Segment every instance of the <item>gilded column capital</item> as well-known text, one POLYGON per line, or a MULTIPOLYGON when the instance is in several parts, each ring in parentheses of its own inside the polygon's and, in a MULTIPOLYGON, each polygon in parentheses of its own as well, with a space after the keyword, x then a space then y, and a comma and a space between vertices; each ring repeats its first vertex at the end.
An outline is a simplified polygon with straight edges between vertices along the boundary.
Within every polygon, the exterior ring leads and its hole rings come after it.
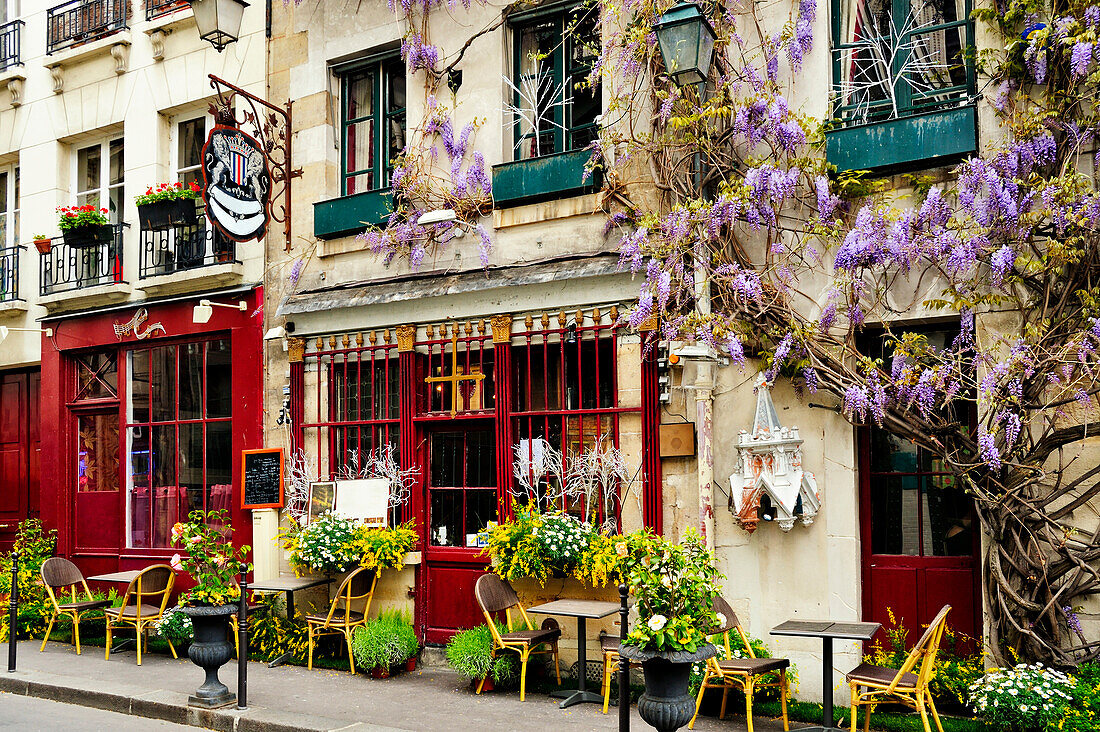
POLYGON ((303 338, 287 338, 288 361, 292 363, 300 363, 304 361, 305 342, 303 338))
POLYGON ((401 325, 396 328, 396 333, 398 352, 412 352, 414 349, 416 330, 416 325, 401 325))
POLYGON ((494 344, 510 343, 513 319, 511 314, 498 314, 490 318, 492 333, 492 339, 494 344))

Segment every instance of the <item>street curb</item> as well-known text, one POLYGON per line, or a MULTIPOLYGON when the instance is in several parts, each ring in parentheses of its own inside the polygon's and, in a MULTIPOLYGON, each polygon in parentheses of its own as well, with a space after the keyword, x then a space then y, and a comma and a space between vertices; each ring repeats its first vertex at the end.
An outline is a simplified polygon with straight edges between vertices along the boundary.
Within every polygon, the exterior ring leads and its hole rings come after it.
POLYGON ((92 688, 87 680, 28 671, 0 675, 0 692, 89 707, 112 712, 149 718, 225 732, 409 732, 398 728, 308 715, 254 706, 242 711, 232 707, 210 710, 187 707, 187 694, 165 690, 138 689, 128 685, 104 680, 92 688))

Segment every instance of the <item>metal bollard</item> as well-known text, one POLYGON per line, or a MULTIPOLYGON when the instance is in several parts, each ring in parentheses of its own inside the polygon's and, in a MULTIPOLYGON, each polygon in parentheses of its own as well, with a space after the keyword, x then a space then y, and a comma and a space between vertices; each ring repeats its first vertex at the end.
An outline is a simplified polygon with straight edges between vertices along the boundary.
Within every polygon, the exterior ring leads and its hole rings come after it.
POLYGON ((11 590, 9 598, 9 637, 8 660, 8 672, 15 672, 16 666, 18 623, 18 568, 19 554, 13 549, 10 555, 12 564, 11 590))
POLYGON ((621 651, 626 640, 628 632, 628 586, 622 583, 619 587, 620 601, 620 645, 619 668, 619 694, 618 707, 619 719, 618 726, 619 732, 629 732, 630 723, 629 661, 621 655, 621 651))
POLYGON ((248 643, 247 592, 248 592, 247 579, 248 564, 242 563, 240 569, 241 578, 239 583, 241 592, 238 610, 238 643, 239 647, 238 662, 238 683, 237 708, 242 710, 247 709, 247 666, 249 654, 248 643))

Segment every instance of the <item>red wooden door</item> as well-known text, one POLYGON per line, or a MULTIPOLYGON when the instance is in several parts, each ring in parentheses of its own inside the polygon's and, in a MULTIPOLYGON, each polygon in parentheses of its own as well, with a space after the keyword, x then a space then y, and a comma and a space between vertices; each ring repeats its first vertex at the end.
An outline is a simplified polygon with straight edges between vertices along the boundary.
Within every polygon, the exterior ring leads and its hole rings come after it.
MULTIPOLYGON (((944 603, 952 606, 947 625, 973 639, 980 638, 978 590, 979 584, 976 525, 971 501, 929 453, 881 429, 869 428, 861 430, 861 515, 863 558, 863 601, 865 618, 889 626, 889 612, 909 630, 908 643, 913 644, 944 603)), ((975 651, 978 643, 975 639, 958 650, 975 651)), ((876 639, 885 641, 883 632, 876 639)))
POLYGON ((76 553, 84 558, 86 567, 93 567, 98 571, 115 571, 118 567, 118 557, 121 544, 121 493, 119 415, 117 408, 84 412, 75 415, 76 432, 75 437, 75 497, 74 536, 76 553))
POLYGON ((0 374, 0 526, 0 545, 7 547, 13 539, 18 522, 38 515, 39 499, 39 393, 40 371, 30 371, 8 372, 0 374))
POLYGON ((486 522, 497 520, 496 466, 494 421, 485 419, 449 421, 446 427, 429 431, 425 445, 427 473, 424 524, 428 529, 424 560, 423 586, 425 594, 426 642, 445 643, 456 631, 481 625, 485 621, 473 595, 474 582, 486 571, 487 560, 476 546, 476 533, 486 527, 486 522))

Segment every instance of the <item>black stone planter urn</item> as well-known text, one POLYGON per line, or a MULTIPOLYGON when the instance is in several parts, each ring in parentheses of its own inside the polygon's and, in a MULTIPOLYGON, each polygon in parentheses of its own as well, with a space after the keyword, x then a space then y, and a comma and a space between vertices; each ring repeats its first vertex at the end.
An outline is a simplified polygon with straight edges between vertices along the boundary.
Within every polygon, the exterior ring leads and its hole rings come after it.
POLYGON ((180 226, 193 226, 196 221, 196 204, 194 199, 174 199, 154 202, 137 206, 140 226, 143 231, 156 231, 168 229, 180 226))
POLYGON ((237 612, 237 605, 182 607, 181 611, 191 619, 193 630, 193 640, 188 649, 189 659, 206 672, 206 680, 188 699, 189 706, 205 708, 216 708, 234 703, 237 697, 218 678, 218 670, 233 656, 234 646, 228 639, 230 617, 237 612))
POLYGON ((74 248, 94 248, 109 244, 114 236, 114 227, 109 224, 92 224, 63 230, 62 234, 65 244, 74 248))
POLYGON ((660 732, 673 732, 689 722, 695 711, 695 700, 689 693, 689 681, 692 664, 713 657, 718 649, 712 644, 706 644, 693 653, 685 651, 650 651, 627 645, 622 647, 622 657, 642 664, 645 682, 645 690, 638 702, 638 712, 642 719, 660 732))

